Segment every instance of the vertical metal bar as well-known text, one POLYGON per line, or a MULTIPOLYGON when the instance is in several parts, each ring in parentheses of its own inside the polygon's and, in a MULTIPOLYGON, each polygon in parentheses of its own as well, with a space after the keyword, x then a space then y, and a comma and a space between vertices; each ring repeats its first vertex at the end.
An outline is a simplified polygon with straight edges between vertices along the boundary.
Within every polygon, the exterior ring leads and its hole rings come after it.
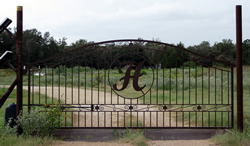
POLYGON ((182 62, 183 62, 182 65, 182 78, 183 82, 182 83, 183 87, 182 92, 182 104, 184 104, 184 60, 183 60, 184 56, 182 58, 182 62))
MULTIPOLYGON (((202 67, 202 104, 204 104, 204 97, 203 94, 204 96, 203 88, 204 90, 204 86, 203 83, 204 85, 203 74, 204 76, 203 69, 203 64, 202 67)), ((203 114, 203 113, 202 112, 202 114, 203 114)))
MULTIPOLYGON (((104 104, 106 104, 106 63, 104 60, 104 104)), ((105 61, 106 59, 106 53, 105 51, 104 55, 105 61)))
POLYGON ((32 69, 32 104, 34 104, 34 71, 32 69))
POLYGON ((229 103, 229 99, 230 101, 229 96, 230 98, 229 93, 230 95, 229 82, 230 82, 229 79, 229 71, 228 74, 228 105, 229 103))
POLYGON ((217 123, 216 116, 217 118, 216 114, 217 112, 215 110, 215 128, 217 125, 217 123))
POLYGON ((208 127, 210 127, 210 112, 208 112, 208 127))
POLYGON ((210 67, 208 67, 208 104, 210 104, 210 67))
POLYGON ((171 127, 171 110, 169 113, 169 127, 171 127))
POLYGON ((98 119, 98 128, 99 126, 99 111, 97 111, 98 115, 97 117, 98 119))
POLYGON ((158 70, 159 66, 158 68, 159 59, 159 55, 157 52, 157 58, 156 71, 157 71, 156 76, 157 76, 156 79, 156 87, 157 85, 156 89, 157 87, 156 92, 157 92, 156 95, 157 96, 156 99, 156 104, 158 104, 158 100, 159 96, 158 93, 158 70))
POLYGON ((163 104, 165 104, 165 93, 164 95, 165 87, 165 81, 164 83, 165 79, 165 75, 164 77, 165 73, 164 72, 165 68, 165 65, 163 60, 163 66, 162 64, 163 72, 163 104))
POLYGON ((236 8, 236 58, 237 76, 237 128, 239 132, 243 132, 243 87, 242 64, 242 10, 241 5, 237 5, 236 8))
POLYGON ((54 97, 54 68, 52 66, 52 104, 54 104, 54 99, 53 101, 54 97))
POLYGON ((195 127, 197 127, 197 110, 195 113, 195 127))
POLYGON ((232 124, 232 128, 234 125, 234 78, 233 80, 234 76, 234 71, 233 73, 234 70, 232 65, 231 70, 231 106, 232 106, 231 110, 232 110, 231 118, 232 124))
POLYGON ((39 68, 39 104, 41 104, 40 97, 41 96, 40 91, 40 65, 39 68))
POLYGON ((73 75, 74 77, 73 72, 73 66, 72 68, 72 74, 71 72, 72 76, 71 82, 72 84, 72 88, 71 93, 72 91, 71 96, 71 104, 73 104, 73 97, 74 99, 73 92, 73 87, 74 89, 73 84, 74 84, 73 81, 73 75))
POLYGON ((119 111, 117 111, 117 127, 119 127, 119 111))
POLYGON ((132 111, 130 111, 130 127, 132 127, 132 111))
POLYGON ((221 71, 221 104, 223 104, 223 71, 221 71))
POLYGON ((59 73, 57 74, 59 74, 58 77, 58 98, 60 102, 60 65, 58 68, 59 73))
POLYGON ((169 87, 170 85, 169 90, 169 103, 171 106, 171 65, 169 71, 170 72, 169 75, 169 87))
POLYGON ((89 112, 91 113, 91 127, 93 127, 93 111, 89 112))
POLYGON ((156 113, 156 127, 158 127, 158 110, 156 113))
POLYGON ((215 96, 215 104, 217 104, 217 103, 216 99, 217 101, 216 94, 216 67, 215 70, 215 94, 214 92, 215 96))
POLYGON ((27 68, 28 72, 28 111, 29 113, 31 108, 30 103, 30 95, 31 91, 30 86, 31 86, 30 81, 31 83, 30 78, 30 67, 27 68))
POLYGON ((221 127, 223 127, 223 110, 221 113, 221 127))
POLYGON ((189 128, 191 125, 191 121, 190 123, 191 119, 190 115, 191 116, 189 111, 189 128))
POLYGON ((177 58, 176 60, 176 105, 178 102, 178 76, 177 63, 177 58))
POLYGON ((87 91, 86 83, 87 77, 86 79, 87 74, 86 71, 87 73, 86 68, 86 61, 85 63, 85 78, 84 76, 85 84, 84 86, 85 90, 85 104, 87 104, 86 101, 87 95, 86 91, 87 93, 86 89, 87 91))
POLYGON ((45 66, 45 102, 47 105, 47 66, 45 66))
POLYGON ((150 128, 152 124, 151 119, 152 119, 151 116, 151 110, 150 113, 150 128))
MULTIPOLYGON (((16 72, 17 78, 17 87, 16 91, 17 95, 16 102, 16 117, 18 117, 22 110, 23 102, 23 70, 22 53, 22 48, 23 28, 23 7, 21 6, 17 6, 17 25, 16 42, 16 48, 17 66, 16 72)), ((22 128, 19 126, 18 125, 17 133, 19 136, 22 132, 22 128)))
POLYGON ((176 122, 176 126, 177 128, 178 118, 178 112, 176 110, 175 114, 176 112, 176 121, 175 124, 176 122))
POLYGON ((66 127, 67 115, 66 111, 65 114, 65 120, 64 118, 65 122, 65 126, 63 127, 66 127))
POLYGON ((191 84, 190 81, 190 76, 191 78, 190 71, 190 60, 189 63, 189 104, 191 104, 191 95, 190 91, 191 93, 190 84, 191 84))
POLYGON ((71 113, 71 127, 73 127, 73 121, 74 123, 73 118, 74 120, 73 114, 73 110, 71 113))
MULTIPOLYGON (((111 92, 111 104, 113 104, 112 89, 113 88, 110 88, 111 92)), ((112 51, 110 51, 111 55, 110 58, 111 56, 111 61, 110 63, 111 65, 113 60, 112 51)), ((125 100, 125 99, 124 98, 124 100, 125 100)))
POLYGON ((126 124, 125 118, 126 120, 125 116, 125 112, 124 110, 123 117, 124 127, 126 127, 125 122, 126 124))
POLYGON ((98 86, 98 105, 99 103, 100 98, 99 100, 100 96, 99 98, 99 92, 100 88, 99 90, 100 86, 99 88, 100 84, 99 82, 100 78, 100 74, 99 76, 100 72, 99 71, 100 67, 99 62, 100 64, 100 54, 98 50, 98 60, 97 67, 98 73, 97 71, 98 78, 98 82, 97 80, 98 86))
POLYGON ((67 104, 67 67, 65 62, 65 70, 64 68, 65 74, 65 104, 67 104))
POLYGON ((165 127, 165 112, 163 110, 162 114, 163 112, 163 127, 165 127))
POLYGON ((196 63, 195 70, 195 104, 197 104, 197 65, 196 63))
POLYGON ((91 104, 93 104, 93 62, 92 59, 93 61, 93 56, 91 54, 91 104))
POLYGON ((143 112, 143 125, 145 128, 145 112, 143 112))
POLYGON ((80 104, 80 85, 81 87, 80 80, 80 65, 78 60, 78 104, 80 104))
POLYGON ((80 126, 80 119, 79 110, 78 113, 78 129, 80 126))
POLYGON ((184 111, 182 111, 182 127, 184 127, 184 111))
POLYGON ((110 114, 111 112, 111 128, 113 123, 113 121, 112 123, 113 113, 111 110, 110 114))
POLYGON ((203 114, 203 110, 202 112, 202 127, 204 127, 204 121, 203 114))
POLYGON ((106 127, 106 111, 104 111, 104 127, 106 127))
POLYGON ((86 114, 86 110, 84 115, 85 117, 85 122, 84 123, 86 128, 86 123, 87 119, 86 116, 87 118, 86 114))

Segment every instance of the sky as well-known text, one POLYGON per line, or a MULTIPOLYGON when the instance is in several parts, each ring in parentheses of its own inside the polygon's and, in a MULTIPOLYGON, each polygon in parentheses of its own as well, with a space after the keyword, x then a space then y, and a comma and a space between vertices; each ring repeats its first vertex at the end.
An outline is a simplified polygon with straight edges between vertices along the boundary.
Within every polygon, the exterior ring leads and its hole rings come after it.
POLYGON ((242 5, 243 33, 243 40, 250 39, 250 0, 3 0, 0 4, 0 22, 7 17, 13 21, 9 27, 12 28, 16 27, 16 6, 23 6, 23 30, 35 28, 42 33, 48 32, 57 40, 64 37, 67 38, 68 45, 77 40, 82 39, 98 42, 103 41, 121 39, 134 39, 141 38, 147 40, 159 40, 166 43, 175 44, 180 42, 184 43, 185 47, 192 45, 197 45, 204 41, 208 41, 212 46, 215 42, 219 42, 223 39, 231 39, 235 43, 236 34, 235 15, 235 9, 236 5, 242 5))

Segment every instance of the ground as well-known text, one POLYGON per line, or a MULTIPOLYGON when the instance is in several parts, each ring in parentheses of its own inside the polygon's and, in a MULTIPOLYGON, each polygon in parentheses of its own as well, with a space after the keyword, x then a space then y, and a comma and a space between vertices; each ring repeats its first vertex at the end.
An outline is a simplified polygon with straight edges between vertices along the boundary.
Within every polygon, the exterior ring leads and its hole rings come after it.
MULTIPOLYGON (((182 145, 189 146, 212 146, 217 145, 208 139, 212 136, 219 132, 223 132, 223 130, 199 129, 164 129, 146 129, 145 132, 145 138, 146 136, 148 140, 147 142, 149 146, 166 146, 164 145, 171 146, 184 146, 182 145)), ((62 141, 58 141, 52 144, 53 146, 57 146, 61 145, 65 146, 69 145, 80 146, 84 145, 93 146, 101 145, 108 146, 129 146, 133 144, 127 143, 122 143, 117 141, 114 135, 114 130, 108 129, 73 129, 69 130, 67 129, 63 129, 65 130, 60 130, 55 133, 55 136, 64 138, 66 140, 62 141)))

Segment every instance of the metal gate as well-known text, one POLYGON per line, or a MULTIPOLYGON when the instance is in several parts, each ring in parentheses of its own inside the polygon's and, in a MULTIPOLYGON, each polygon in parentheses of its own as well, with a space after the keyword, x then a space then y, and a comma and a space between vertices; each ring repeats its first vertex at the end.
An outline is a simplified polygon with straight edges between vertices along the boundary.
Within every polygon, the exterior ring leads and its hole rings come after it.
POLYGON ((60 116, 61 128, 232 128, 234 124, 233 115, 233 65, 225 62, 215 60, 183 48, 165 43, 145 40, 116 40, 89 44, 79 48, 36 62, 30 64, 28 68, 28 86, 23 88, 28 90, 28 108, 35 106, 61 106, 60 116))

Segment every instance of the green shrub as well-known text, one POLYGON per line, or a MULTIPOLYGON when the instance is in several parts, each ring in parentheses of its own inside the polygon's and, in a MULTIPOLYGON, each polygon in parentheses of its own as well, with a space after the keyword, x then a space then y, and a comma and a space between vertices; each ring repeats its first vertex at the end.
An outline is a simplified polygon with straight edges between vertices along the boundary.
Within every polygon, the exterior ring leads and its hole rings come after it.
POLYGON ((16 134, 16 126, 15 126, 12 128, 9 126, 11 122, 11 120, 10 118, 8 122, 5 126, 1 127, 0 128, 0 137, 4 137, 16 134))
POLYGON ((46 109, 42 112, 34 109, 29 112, 27 111, 23 112, 21 116, 18 117, 17 123, 22 127, 24 136, 25 135, 35 135, 43 137, 47 136, 51 136, 51 133, 55 131, 54 130, 60 126, 60 117, 62 109, 59 105, 48 105, 44 104, 44 109, 46 109))

